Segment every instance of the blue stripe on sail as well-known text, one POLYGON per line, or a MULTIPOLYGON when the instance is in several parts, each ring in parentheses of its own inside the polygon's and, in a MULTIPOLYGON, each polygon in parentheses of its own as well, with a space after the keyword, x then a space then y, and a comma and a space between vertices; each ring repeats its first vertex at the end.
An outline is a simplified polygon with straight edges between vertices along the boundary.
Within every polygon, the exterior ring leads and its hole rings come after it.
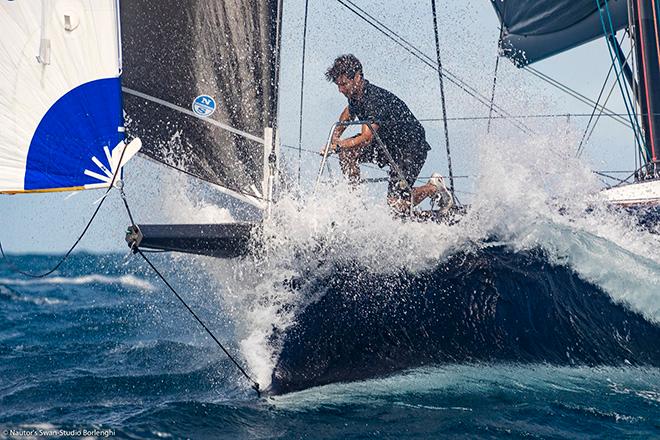
POLYGON ((24 186, 25 190, 32 190, 65 188, 103 183, 97 179, 83 174, 86 169, 102 175, 106 175, 92 160, 93 155, 110 170, 109 164, 103 147, 108 146, 111 151, 124 137, 124 133, 118 131, 118 127, 123 126, 123 121, 120 78, 109 78, 96 80, 80 85, 63 96, 50 108, 39 124, 31 142, 27 158, 24 186))

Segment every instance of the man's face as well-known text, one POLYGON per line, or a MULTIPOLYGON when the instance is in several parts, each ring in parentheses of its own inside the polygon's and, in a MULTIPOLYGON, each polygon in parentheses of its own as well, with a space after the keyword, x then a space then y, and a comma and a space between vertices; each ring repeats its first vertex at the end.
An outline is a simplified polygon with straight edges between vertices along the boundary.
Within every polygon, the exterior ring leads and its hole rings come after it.
POLYGON ((348 98, 355 99, 353 98, 358 98, 361 91, 361 82, 362 80, 361 73, 357 73, 352 80, 346 75, 340 75, 337 79, 336 84, 340 93, 341 93, 348 98))

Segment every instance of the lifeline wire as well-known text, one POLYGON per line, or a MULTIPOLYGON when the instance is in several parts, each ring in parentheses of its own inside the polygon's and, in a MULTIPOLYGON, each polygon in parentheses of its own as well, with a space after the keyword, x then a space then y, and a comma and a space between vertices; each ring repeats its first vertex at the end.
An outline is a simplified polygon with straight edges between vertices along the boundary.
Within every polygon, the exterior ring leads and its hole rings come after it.
MULTIPOLYGON (((522 115, 500 116, 492 116, 492 119, 532 119, 555 118, 590 117, 592 113, 556 113, 552 114, 534 114, 522 115)), ((447 121, 465 121, 486 120, 490 118, 487 116, 466 116, 464 117, 448 117, 447 121)), ((602 109, 599 105, 601 109, 601 116, 610 117, 610 118, 627 116, 627 113, 614 113, 602 114, 602 109)), ((442 118, 420 118, 419 121, 422 122, 442 121, 442 118)), ((660 113, 655 113, 651 115, 660 115, 660 113)))
MULTIPOLYGON (((213 333, 198 316, 167 280, 147 257, 140 248, 136 246, 131 249, 140 255, 169 289, 185 307, 188 311, 226 355, 230 360, 238 369, 248 381, 252 383, 251 387, 256 391, 258 397, 261 397, 261 393, 259 383, 254 380, 245 370, 240 364, 229 352, 213 333)), ((127 212, 133 227, 137 227, 136 223, 135 223, 124 192, 122 189, 121 195, 127 212)))
MULTIPOLYGON (((592 170, 592 172, 596 174, 603 173, 610 173, 631 174, 631 171, 627 170, 612 170, 614 171, 606 170, 592 170)), ((380 178, 367 178, 363 179, 364 182, 371 183, 384 182, 389 180, 389 177, 384 177, 380 178)), ((369 169, 385 173, 388 171, 366 164, 361 164, 361 166, 369 169)), ((474 177, 467 175, 455 175, 454 179, 468 179, 474 177)), ((302 151, 311 154, 318 155, 318 151, 303 148, 302 151)), ((286 148, 294 150, 297 150, 298 147, 282 144, 282 148, 286 148)), ((429 179, 431 176, 419 176, 416 181, 423 181, 429 179)), ((567 117, 566 113, 561 115, 548 115, 552 117, 556 116, 567 117)), ((588 114, 577 115, 587 117, 588 117, 588 114)), ((466 191, 457 191, 455 192, 461 192, 466 193, 466 191)), ((576 116, 571 114, 570 116, 576 116)))
POLYGON ((596 105, 594 105, 590 116, 581 139, 579 144, 577 150, 576 156, 579 157, 582 153, 587 135, 591 126, 591 122, 592 122, 605 89, 609 80, 611 74, 614 68, 614 63, 611 63, 607 74, 600 91, 598 97, 596 101, 596 105))
MULTIPOLYGON (((113 188, 117 177, 121 172, 121 168, 118 168, 112 179, 108 188, 87 224, 78 238, 66 253, 52 269, 40 274, 32 274, 21 270, 11 262, 10 262, 3 249, 1 241, 0 242, 0 253, 13 272, 18 273, 29 278, 43 278, 55 272, 67 259, 80 242, 87 232, 112 188, 113 188)), ((126 143, 122 152, 118 164, 121 165, 127 146, 126 143)))

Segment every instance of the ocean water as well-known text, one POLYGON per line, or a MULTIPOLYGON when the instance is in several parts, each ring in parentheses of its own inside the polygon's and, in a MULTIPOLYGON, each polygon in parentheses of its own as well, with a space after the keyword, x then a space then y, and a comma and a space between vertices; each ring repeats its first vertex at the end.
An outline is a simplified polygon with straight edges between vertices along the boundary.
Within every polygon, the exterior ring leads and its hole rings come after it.
MULTIPOLYGON (((254 257, 232 261, 180 255, 149 254, 150 259, 267 393, 260 397, 138 255, 74 254, 51 278, 33 280, 17 275, 3 260, 0 269, 0 437, 26 438, 37 432, 67 436, 138 438, 545 438, 660 438, 660 238, 657 227, 641 224, 630 213, 604 208, 593 195, 598 183, 586 167, 566 153, 563 160, 519 157, 518 146, 503 141, 484 145, 480 155, 489 170, 478 178, 468 214, 456 225, 404 222, 391 216, 380 195, 367 188, 350 189, 341 180, 304 199, 283 195, 264 227, 266 246, 254 257)), ((35 273, 50 268, 60 256, 11 255, 12 264, 35 273)), ((180 219, 199 211, 212 219, 215 207, 203 204, 204 195, 194 200, 169 200, 180 219)), ((563 154, 552 138, 536 138, 534 147, 552 157, 563 154)), ((227 211, 218 208, 218 220, 226 220, 227 211)))
MULTIPOLYGON (((273 372, 331 372, 313 377, 296 392, 259 396, 139 256, 75 254, 51 278, 32 280, 16 274, 4 261, 0 266, 0 430, 2 438, 25 438, 38 432, 68 436, 139 438, 420 438, 660 438, 660 262, 657 232, 640 226, 627 213, 591 207, 585 210, 530 185, 521 197, 509 197, 511 187, 487 193, 487 178, 482 199, 475 199, 469 214, 457 225, 404 223, 391 217, 386 208, 338 184, 330 196, 305 201, 309 215, 301 216, 297 200, 284 198, 265 227, 270 237, 264 255, 237 261, 149 253, 151 260, 263 388, 276 390, 273 372), (454 329, 452 344, 443 345, 440 329, 454 329), (452 356, 437 358, 445 350, 452 356)), ((14 265, 37 273, 52 266, 60 256, 9 256, 14 265)))
MULTIPOLYGON (((27 280, 12 273, 5 264, 0 267, 0 426, 5 430, 79 431, 96 429, 118 438, 563 438, 656 438, 660 436, 660 369, 628 366, 599 367, 468 363, 419 368, 369 380, 323 386, 280 396, 256 397, 248 385, 137 257, 122 255, 79 255, 72 257, 55 277, 44 280, 27 280)), ((221 339, 237 352, 233 327, 212 288, 194 277, 177 275, 177 261, 157 255, 153 259, 221 339)), ((15 264, 37 270, 49 267, 57 257, 23 256, 11 258, 15 264)))

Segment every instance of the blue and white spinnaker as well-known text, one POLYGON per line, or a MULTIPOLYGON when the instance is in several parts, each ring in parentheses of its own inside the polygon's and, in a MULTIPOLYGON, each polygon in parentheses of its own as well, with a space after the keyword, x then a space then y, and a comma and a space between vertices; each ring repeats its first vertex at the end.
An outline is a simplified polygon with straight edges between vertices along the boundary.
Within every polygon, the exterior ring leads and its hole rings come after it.
POLYGON ((0 2, 0 125, 0 193, 76 190, 108 187, 127 160, 141 147, 138 139, 125 146, 120 76, 121 70, 121 53, 118 2, 114 0, 16 0, 0 2))

